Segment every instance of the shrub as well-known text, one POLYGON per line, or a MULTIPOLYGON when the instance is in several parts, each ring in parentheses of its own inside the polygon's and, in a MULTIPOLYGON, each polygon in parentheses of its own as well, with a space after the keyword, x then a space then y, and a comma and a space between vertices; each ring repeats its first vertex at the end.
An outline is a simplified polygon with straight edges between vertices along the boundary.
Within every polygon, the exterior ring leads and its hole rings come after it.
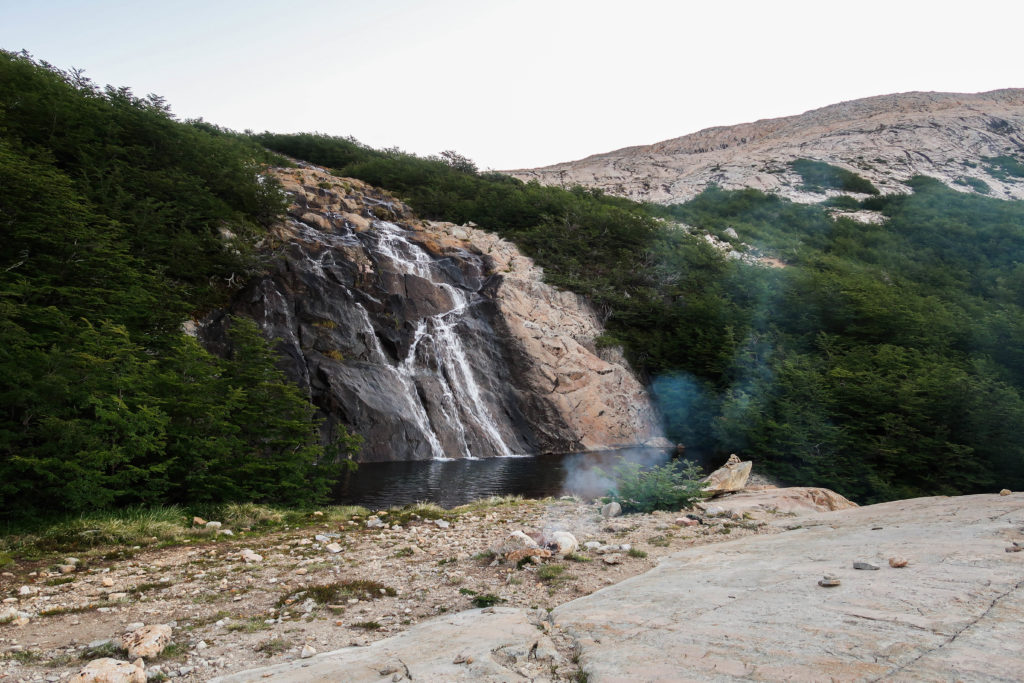
POLYGON ((608 500, 619 502, 624 512, 640 512, 647 513, 657 510, 677 510, 690 506, 703 497, 702 473, 697 465, 691 462, 674 460, 664 464, 646 469, 639 464, 622 460, 613 468, 612 477, 615 482, 615 489, 609 492, 608 500))
POLYGON ((879 190, 869 181, 853 172, 819 161, 800 159, 790 163, 791 168, 803 179, 803 188, 815 192, 819 192, 827 188, 873 195, 880 195, 879 190))

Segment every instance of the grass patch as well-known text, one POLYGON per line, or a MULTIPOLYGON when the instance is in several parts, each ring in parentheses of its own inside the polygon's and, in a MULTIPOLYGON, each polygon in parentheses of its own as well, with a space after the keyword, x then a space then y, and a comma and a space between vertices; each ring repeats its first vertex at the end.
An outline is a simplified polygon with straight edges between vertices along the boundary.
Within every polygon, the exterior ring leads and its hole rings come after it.
POLYGON ((79 655, 79 660, 86 661, 102 658, 127 659, 127 650, 112 640, 96 647, 88 648, 84 649, 79 655))
POLYGON ((281 638, 277 638, 263 641, 255 646, 254 650, 263 654, 269 657, 281 654, 287 651, 291 645, 288 640, 281 638))
POLYGON ((32 650, 17 650, 15 651, 10 651, 3 654, 3 658, 15 661, 21 664, 31 664, 40 661, 42 657, 39 652, 32 650))
POLYGON ((631 557, 641 559, 647 558, 648 556, 647 552, 634 548, 630 548, 627 554, 631 557))
POLYGON ((569 578, 566 574, 566 566, 557 564, 549 564, 541 567, 537 572, 537 577, 542 581, 546 583, 556 583, 564 581, 569 578))
POLYGON ((571 553, 564 556, 566 560, 580 563, 584 563, 593 562, 592 558, 586 556, 579 553, 571 553))
POLYGON ((399 558, 408 557, 414 554, 412 547, 407 546, 397 550, 392 557, 399 558))
POLYGON ((518 495, 508 495, 506 496, 492 496, 488 498, 478 500, 452 509, 452 513, 461 514, 498 507, 513 507, 525 504, 529 502, 518 495))
POLYGON ((14 560, 11 555, 5 552, 0 552, 0 569, 4 568, 14 563, 14 560))
POLYGON ((650 537, 646 540, 650 545, 658 547, 668 547, 670 544, 670 540, 667 535, 658 535, 650 537))
POLYGON ((283 523, 285 519, 285 515, 282 511, 263 505, 252 503, 233 503, 223 506, 220 516, 221 520, 231 526, 254 528, 259 527, 277 526, 283 523))
POLYGON ((467 588, 460 588, 459 593, 463 595, 476 595, 477 591, 467 588))
POLYGON ((334 603, 347 598, 375 599, 385 596, 391 597, 397 595, 397 591, 393 588, 372 580, 349 580, 329 584, 315 585, 286 594, 278 600, 277 607, 281 607, 301 600, 312 599, 318 604, 323 605, 334 603))
POLYGON ((172 642, 165 647, 159 654, 156 659, 162 661, 172 659, 178 659, 184 657, 187 653, 188 649, 186 645, 172 642))
POLYGON ((366 630, 379 630, 383 625, 376 621, 366 621, 352 624, 352 628, 358 628, 366 630))
POLYGON ((470 601, 476 608, 485 608, 506 602, 504 599, 492 594, 478 594, 470 601))
POLYGON ((266 624, 263 617, 250 617, 244 620, 232 621, 225 625, 225 629, 229 632, 238 632, 251 633, 271 629, 270 625, 266 624))
POLYGON ((82 613, 98 609, 101 605, 97 603, 89 603, 91 604, 68 607, 60 607, 39 611, 39 617, 59 616, 61 615, 82 613))
POLYGON ((143 583, 131 588, 128 588, 125 592, 132 594, 141 594, 152 590, 156 590, 169 587, 174 584, 163 582, 146 582, 148 583, 143 583))
POLYGON ((63 585, 74 582, 76 577, 68 576, 63 577, 57 577, 48 579, 43 583, 47 586, 56 586, 63 585))

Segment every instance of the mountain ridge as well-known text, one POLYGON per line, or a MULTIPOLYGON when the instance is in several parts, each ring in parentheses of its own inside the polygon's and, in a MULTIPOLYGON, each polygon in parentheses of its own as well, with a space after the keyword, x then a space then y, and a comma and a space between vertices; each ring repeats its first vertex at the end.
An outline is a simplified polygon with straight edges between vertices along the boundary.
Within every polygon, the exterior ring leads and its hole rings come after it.
POLYGON ((523 181, 536 180, 543 184, 582 185, 636 200, 667 204, 687 201, 713 183, 727 189, 753 187, 807 203, 820 200, 820 194, 806 191, 786 163, 805 158, 826 162, 864 176, 884 193, 908 193, 906 181, 915 175, 933 175, 951 187, 1007 199, 1024 199, 1024 181, 991 168, 986 160, 1006 156, 1019 159, 1024 150, 1024 89, 1008 88, 979 93, 915 92, 881 95, 837 103, 795 115, 711 128, 648 145, 631 146, 549 166, 506 171, 523 181))

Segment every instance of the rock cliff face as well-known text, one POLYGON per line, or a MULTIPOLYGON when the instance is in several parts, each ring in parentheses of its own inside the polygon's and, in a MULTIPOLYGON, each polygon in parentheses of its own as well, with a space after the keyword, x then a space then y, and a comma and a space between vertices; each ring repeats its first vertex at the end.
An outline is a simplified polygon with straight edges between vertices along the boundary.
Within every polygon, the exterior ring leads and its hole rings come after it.
POLYGON ((228 308, 207 320, 199 334, 210 347, 223 346, 226 316, 237 312, 254 318, 277 343, 287 372, 308 394, 325 417, 324 438, 329 441, 337 424, 345 424, 364 437, 361 461, 478 457, 609 448, 641 443, 658 436, 656 416, 643 389, 619 356, 597 354, 592 340, 601 331, 594 316, 580 298, 542 284, 539 270, 510 244, 475 228, 417 221, 407 207, 385 193, 356 180, 337 178, 312 166, 276 172, 292 201, 287 221, 277 227, 265 249, 274 252, 271 273, 248 284, 228 308))
POLYGON ((908 192, 905 181, 917 174, 932 176, 961 191, 985 191, 995 198, 1024 199, 1024 179, 1002 171, 988 159, 1007 155, 1024 162, 1024 89, 1008 89, 976 94, 918 92, 881 96, 841 103, 794 116, 710 129, 648 146, 632 147, 538 169, 508 172, 524 180, 538 179, 542 184, 583 185, 633 199, 667 204, 686 201, 714 182, 727 190, 749 187, 780 194, 796 201, 821 201, 822 195, 802 191, 800 178, 789 167, 789 162, 803 158, 823 161, 852 171, 871 181, 882 193, 908 192))

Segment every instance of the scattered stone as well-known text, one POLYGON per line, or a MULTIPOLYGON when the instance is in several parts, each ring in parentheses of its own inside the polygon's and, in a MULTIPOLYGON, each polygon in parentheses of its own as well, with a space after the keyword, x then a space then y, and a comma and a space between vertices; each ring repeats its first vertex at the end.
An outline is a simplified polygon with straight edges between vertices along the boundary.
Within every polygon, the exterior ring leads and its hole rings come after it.
POLYGON ((687 526, 687 527, 699 525, 698 520, 688 517, 684 517, 675 519, 674 523, 679 526, 687 526))
POLYGON ((574 535, 566 531, 556 531, 551 534, 549 545, 553 545, 559 554, 566 555, 576 552, 580 546, 574 535))
POLYGON ((63 560, 65 564, 73 565, 77 567, 78 564, 80 564, 80 559, 75 557, 67 557, 63 560))
POLYGON ((1013 542, 1012 545, 1005 548, 1005 551, 1009 553, 1015 552, 1019 552, 1024 551, 1024 543, 1018 542, 1013 542))
POLYGON ((210 521, 205 523, 205 527, 208 529, 219 529, 222 527, 222 523, 218 521, 210 521))
POLYGON ((387 526, 379 517, 373 516, 367 520, 365 524, 366 528, 382 528, 387 526))
POLYGON ((132 663, 111 658, 102 658, 91 661, 74 676, 69 679, 71 683, 145 683, 147 679, 144 667, 140 659, 132 663))
POLYGON ((869 562, 865 561, 858 560, 853 562, 853 568, 859 570, 880 570, 879 566, 869 562))
POLYGON ((319 534, 315 535, 314 540, 319 542, 326 543, 330 541, 329 537, 323 534, 319 534))
POLYGON ((263 561, 263 557, 250 549, 243 549, 240 553, 241 558, 247 563, 253 562, 254 563, 263 561))
POLYGON ((338 553, 342 551, 342 547, 336 542, 333 542, 326 545, 325 549, 332 553, 338 553))
POLYGON ((75 572, 76 566, 72 564, 62 564, 58 565, 58 569, 61 574, 70 574, 75 572))
POLYGON ((197 650, 204 650, 208 648, 208 644, 204 640, 200 640, 195 646, 196 651, 197 650))
POLYGON ((893 568, 903 568, 907 566, 908 560, 904 558, 900 557, 889 557, 888 562, 889 566, 893 568))
POLYGON ((304 575, 308 573, 308 569, 304 567, 295 570, 295 574, 300 575, 304 575))
POLYGON ((207 525, 207 521, 200 517, 194 515, 192 522, 193 526, 203 526, 207 525))
POLYGON ((217 532, 221 535, 228 536, 232 536, 234 535, 232 530, 228 529, 222 529, 217 532))
POLYGON ((103 577, 101 581, 102 586, 107 587, 111 587, 115 584, 114 583, 113 579, 109 577, 103 577))
POLYGON ((314 511, 313 514, 313 516, 317 517, 321 517, 325 514, 321 511, 314 511))
POLYGON ((824 575, 822 579, 818 581, 818 585, 824 587, 835 587, 840 585, 841 583, 840 579, 833 575, 829 574, 824 575))
POLYGON ((146 625, 142 622, 134 622, 126 625, 125 628, 125 632, 129 633, 139 629, 146 625))
POLYGON ((618 516, 622 514, 622 510, 621 505, 617 502, 613 501, 604 505, 601 510, 602 517, 609 518, 618 516))
POLYGON ((705 484, 704 491, 714 495, 742 490, 746 485, 752 469, 752 461, 743 462, 733 453, 724 465, 713 472, 703 480, 705 484))
POLYGON ((999 493, 1000 496, 1006 496, 1011 495, 1012 492, 1008 489, 1002 489, 999 493))
POLYGON ((605 564, 612 565, 616 565, 621 564, 622 560, 622 555, 615 553, 611 554, 603 555, 602 559, 605 564))
POLYGON ((602 547, 602 543, 595 541, 588 541, 583 544, 584 548, 588 550, 594 550, 598 549, 602 547))
POLYGON ((30 623, 30 619, 26 616, 20 616, 11 622, 14 626, 21 627, 28 625, 30 623))
POLYGON ((441 519, 434 519, 434 523, 437 527, 442 529, 446 529, 450 527, 450 523, 448 521, 441 519))
POLYGON ((34 594, 36 591, 35 589, 27 585, 24 585, 19 588, 19 595, 26 596, 34 594))
POLYGON ((165 624, 145 626, 121 637, 122 644, 130 658, 151 658, 157 656, 171 641, 172 628, 165 624))
POLYGON ((302 649, 300 654, 301 658, 306 659, 312 657, 317 654, 317 650, 307 643, 302 649))

